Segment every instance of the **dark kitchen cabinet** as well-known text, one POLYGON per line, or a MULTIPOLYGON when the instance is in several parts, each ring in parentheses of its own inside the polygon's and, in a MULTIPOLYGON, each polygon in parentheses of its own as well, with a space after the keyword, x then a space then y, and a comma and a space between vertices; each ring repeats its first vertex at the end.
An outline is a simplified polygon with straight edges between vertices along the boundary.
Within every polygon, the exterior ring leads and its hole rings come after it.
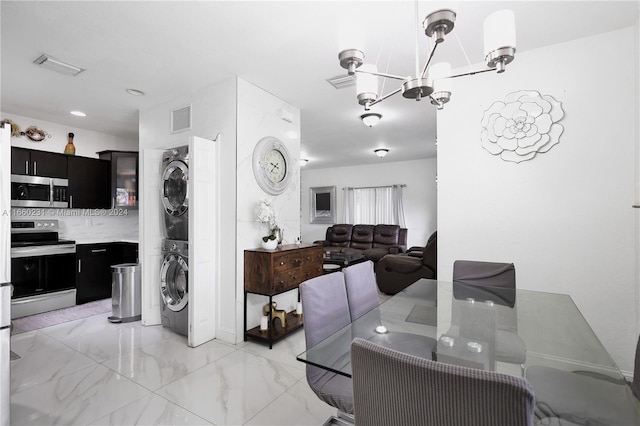
POLYGON ((67 179, 68 156, 61 154, 51 152, 34 150, 17 147, 11 147, 11 174, 38 176, 67 179))
POLYGON ((110 267, 112 263, 113 251, 110 243, 76 245, 76 286, 77 290, 76 299, 76 303, 79 304, 111 297, 111 275, 110 267))
POLYGON ((110 189, 111 205, 115 208, 121 207, 134 208, 138 207, 139 198, 138 193, 138 152, 128 151, 103 151, 98 153, 99 158, 111 161, 110 180, 110 189))
POLYGON ((77 290, 76 303, 79 304, 112 297, 112 273, 111 266, 123 263, 137 263, 138 253, 138 244, 132 243, 117 243, 80 244, 76 246, 76 286, 77 290))
POLYGON ((69 208, 77 208, 106 209, 111 208, 111 201, 109 196, 110 174, 110 162, 106 160, 83 157, 68 156, 68 177, 69 181, 68 186, 69 208))

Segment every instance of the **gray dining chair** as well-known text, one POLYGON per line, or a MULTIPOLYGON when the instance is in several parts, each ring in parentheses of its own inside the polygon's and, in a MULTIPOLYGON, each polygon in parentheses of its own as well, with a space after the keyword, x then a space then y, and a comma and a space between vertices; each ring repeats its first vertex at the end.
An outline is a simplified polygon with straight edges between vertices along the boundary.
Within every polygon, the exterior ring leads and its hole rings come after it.
POLYGON ((449 426, 473 425, 478 426, 533 426, 535 401, 532 388, 524 378, 437 362, 393 350, 362 339, 357 338, 352 341, 351 357, 354 393, 354 414, 356 426, 392 425, 449 426))
MULTIPOLYGON (((309 349, 344 327, 350 324, 351 320, 347 297, 344 275, 341 271, 327 274, 300 283, 299 289, 304 315, 304 328, 306 348, 309 349)), ((351 416, 353 412, 353 391, 351 378, 346 377, 306 363, 306 375, 308 384, 314 392, 321 400, 338 409, 338 417, 342 417, 344 412, 351 416)))
POLYGON ((640 398, 640 336, 636 346, 634 369, 634 376, 631 383, 596 372, 584 371, 568 371, 546 366, 529 366, 526 371, 526 378, 534 388, 536 393, 538 417, 545 418, 545 424, 549 423, 547 419, 559 418, 561 422, 574 422, 578 424, 597 425, 605 424, 628 425, 635 425, 640 424, 640 414, 637 409, 640 398))
POLYGON ((378 306, 380 302, 379 300, 373 262, 369 260, 364 262, 353 265, 343 269, 345 279, 351 322, 378 306))
POLYGON ((520 365, 523 373, 526 359, 526 347, 522 338, 518 335, 517 322, 517 310, 515 302, 516 278, 514 263, 508 263, 456 260, 453 267, 453 290, 454 298, 461 300, 472 298, 479 301, 490 301, 496 304, 495 361, 516 364, 520 365))

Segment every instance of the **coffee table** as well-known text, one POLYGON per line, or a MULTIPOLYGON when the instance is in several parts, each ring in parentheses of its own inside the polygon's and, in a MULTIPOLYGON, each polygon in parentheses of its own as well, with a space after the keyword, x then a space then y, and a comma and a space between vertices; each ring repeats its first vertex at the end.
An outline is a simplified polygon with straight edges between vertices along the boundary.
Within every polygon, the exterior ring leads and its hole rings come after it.
POLYGON ((330 252, 329 257, 323 256, 323 268, 325 273, 335 272, 340 270, 345 267, 366 261, 366 260, 363 254, 352 253, 348 253, 330 252))

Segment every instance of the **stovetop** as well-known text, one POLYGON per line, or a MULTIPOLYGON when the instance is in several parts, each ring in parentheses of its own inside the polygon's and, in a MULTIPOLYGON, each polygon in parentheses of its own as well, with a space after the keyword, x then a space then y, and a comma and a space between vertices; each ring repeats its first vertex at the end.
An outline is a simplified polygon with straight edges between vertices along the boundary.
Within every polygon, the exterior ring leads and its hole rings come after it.
POLYGON ((29 221, 12 221, 11 226, 11 247, 14 248, 22 247, 43 246, 70 244, 75 244, 76 241, 60 239, 58 233, 59 225, 57 220, 33 220, 29 221))
POLYGON ((75 244, 75 241, 71 240, 61 240, 55 239, 57 240, 51 240, 21 241, 14 241, 12 240, 11 244, 11 248, 26 247, 37 246, 56 245, 71 244, 75 244))

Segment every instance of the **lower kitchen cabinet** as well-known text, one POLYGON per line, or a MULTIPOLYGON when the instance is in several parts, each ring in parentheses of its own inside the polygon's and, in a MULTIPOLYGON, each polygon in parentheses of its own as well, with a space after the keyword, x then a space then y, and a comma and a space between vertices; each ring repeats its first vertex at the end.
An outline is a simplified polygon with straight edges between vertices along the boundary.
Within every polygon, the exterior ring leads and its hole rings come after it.
POLYGON ((76 246, 76 286, 77 290, 76 303, 79 304, 111 297, 112 273, 110 266, 123 263, 137 263, 138 244, 132 243, 127 243, 117 242, 114 243, 80 244, 76 246))

